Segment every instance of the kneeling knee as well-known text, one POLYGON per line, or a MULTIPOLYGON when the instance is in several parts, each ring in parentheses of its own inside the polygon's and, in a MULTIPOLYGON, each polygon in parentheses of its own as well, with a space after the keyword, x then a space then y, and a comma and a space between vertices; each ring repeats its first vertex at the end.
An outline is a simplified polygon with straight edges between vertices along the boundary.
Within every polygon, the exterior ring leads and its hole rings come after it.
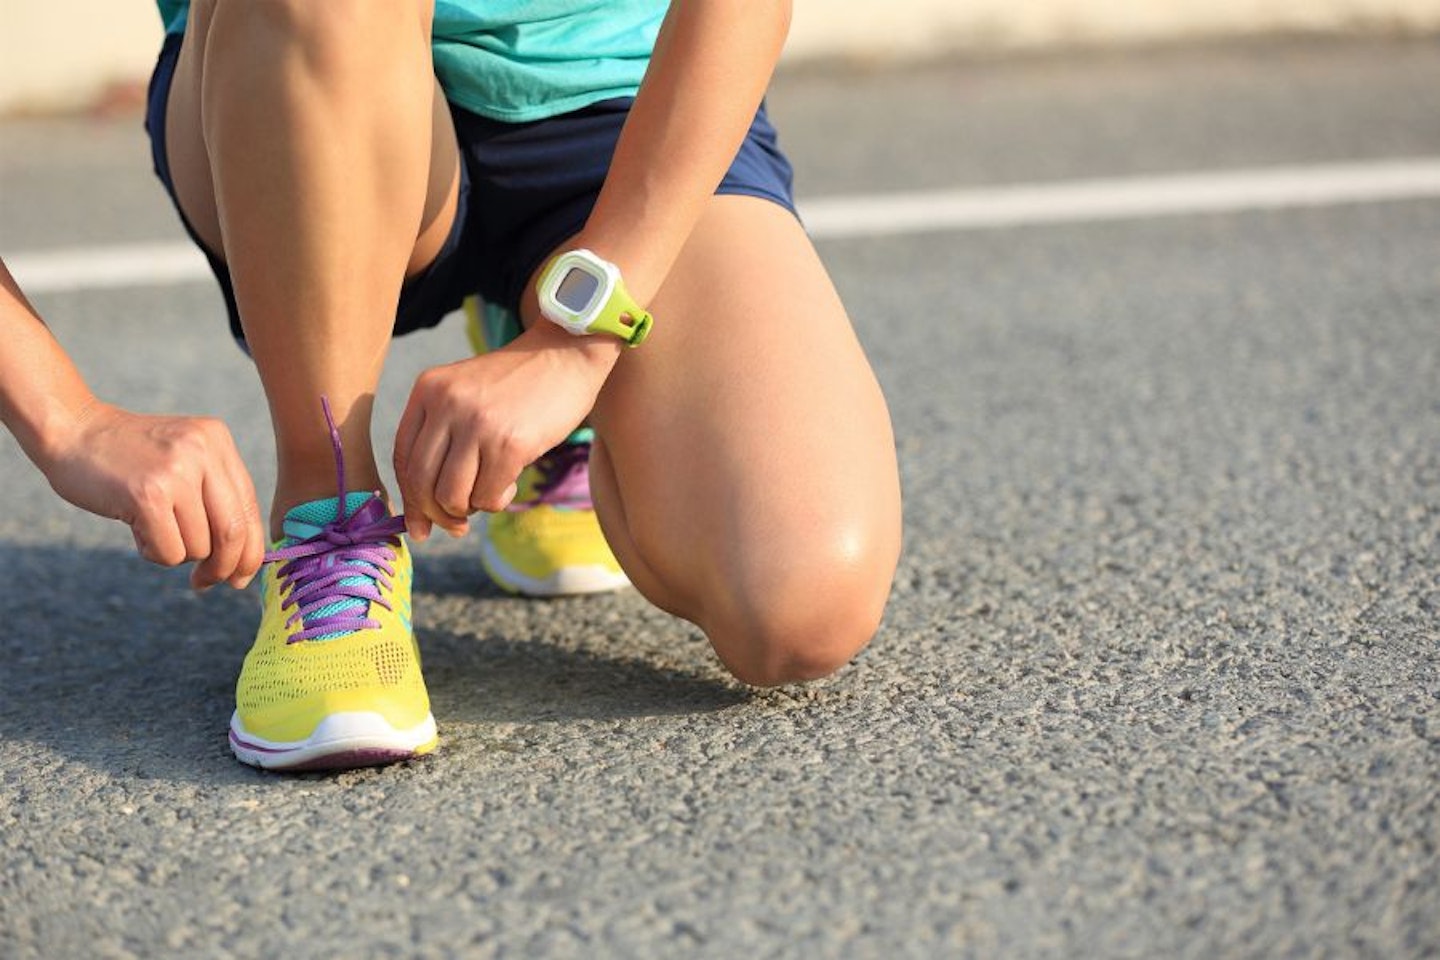
POLYGON ((844 576, 828 578, 827 582, 791 585, 787 588, 766 590, 758 597, 739 598, 723 621, 708 626, 707 632, 720 658, 736 678, 750 685, 766 687, 818 679, 830 675, 848 663, 871 641, 879 626, 889 590, 889 578, 882 583, 844 576))

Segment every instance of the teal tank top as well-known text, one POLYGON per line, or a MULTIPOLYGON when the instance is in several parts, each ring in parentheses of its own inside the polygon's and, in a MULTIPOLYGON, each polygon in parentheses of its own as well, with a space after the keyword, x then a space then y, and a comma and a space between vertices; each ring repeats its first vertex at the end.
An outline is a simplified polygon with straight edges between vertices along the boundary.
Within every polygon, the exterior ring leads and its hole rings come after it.
MULTIPOLYGON (((507 122, 536 120, 575 110, 601 100, 635 95, 645 71, 669 0, 436 0, 433 27, 433 54, 436 73, 448 99, 477 114, 507 122)), ((167 33, 183 32, 188 12, 188 0, 156 0, 167 33)))

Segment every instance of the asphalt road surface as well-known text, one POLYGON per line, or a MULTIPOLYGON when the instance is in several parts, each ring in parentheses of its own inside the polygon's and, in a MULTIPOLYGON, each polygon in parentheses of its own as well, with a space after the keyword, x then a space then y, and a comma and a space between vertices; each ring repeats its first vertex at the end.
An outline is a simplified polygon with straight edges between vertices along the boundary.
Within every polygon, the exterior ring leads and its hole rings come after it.
MULTIPOLYGON (((8 437, 0 437, 0 546, 0 955, 8 957, 307 956, 646 957, 1425 957, 1440 948, 1440 200, 1419 195, 1389 200, 886 233, 819 241, 893 406, 906 493, 906 547, 883 631, 851 667, 817 684, 756 692, 729 680, 696 630, 651 609, 636 595, 526 603, 484 585, 473 540, 420 548, 416 613, 443 748, 423 762, 333 776, 272 776, 235 763, 224 740, 234 681, 258 614, 253 594, 190 595, 183 575, 136 560, 124 528, 83 515, 55 498, 8 437)), ((778 80, 770 101, 806 200, 920 190, 1000 191, 1012 185, 1440 157, 1440 48, 1432 43, 1295 43, 926 66, 793 71, 778 80)), ((35 300, 103 396, 141 409, 214 413, 230 423, 263 491, 274 477, 263 400, 246 360, 226 341, 216 291, 189 280, 98 289, 81 270, 35 300)), ((0 123, 0 253, 8 256, 183 239, 150 171, 138 118, 0 123)), ((398 345, 382 391, 378 432, 392 429, 413 374, 464 349, 455 321, 398 345)))

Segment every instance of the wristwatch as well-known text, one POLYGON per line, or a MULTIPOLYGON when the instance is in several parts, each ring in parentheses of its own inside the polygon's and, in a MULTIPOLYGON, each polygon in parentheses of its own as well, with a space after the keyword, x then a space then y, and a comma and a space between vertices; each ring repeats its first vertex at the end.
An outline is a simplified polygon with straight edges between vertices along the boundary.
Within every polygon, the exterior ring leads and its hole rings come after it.
POLYGON ((638 346, 649 334, 653 319, 626 291, 618 267, 586 249, 576 249, 556 255, 544 268, 538 284, 538 294, 542 316, 574 335, 606 334, 616 336, 632 347, 638 346))

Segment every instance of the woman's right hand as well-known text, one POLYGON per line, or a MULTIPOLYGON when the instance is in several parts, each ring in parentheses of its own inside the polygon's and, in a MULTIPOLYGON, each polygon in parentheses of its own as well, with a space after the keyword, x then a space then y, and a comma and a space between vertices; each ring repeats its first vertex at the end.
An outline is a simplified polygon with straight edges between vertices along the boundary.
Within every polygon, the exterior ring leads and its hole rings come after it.
POLYGON ((252 481, 226 425, 214 418, 142 415, 96 401, 87 408, 68 437, 52 447, 41 467, 55 492, 81 509, 128 524, 141 557, 167 567, 194 561, 190 584, 200 591, 222 582, 243 590, 260 568, 267 542, 252 481))

